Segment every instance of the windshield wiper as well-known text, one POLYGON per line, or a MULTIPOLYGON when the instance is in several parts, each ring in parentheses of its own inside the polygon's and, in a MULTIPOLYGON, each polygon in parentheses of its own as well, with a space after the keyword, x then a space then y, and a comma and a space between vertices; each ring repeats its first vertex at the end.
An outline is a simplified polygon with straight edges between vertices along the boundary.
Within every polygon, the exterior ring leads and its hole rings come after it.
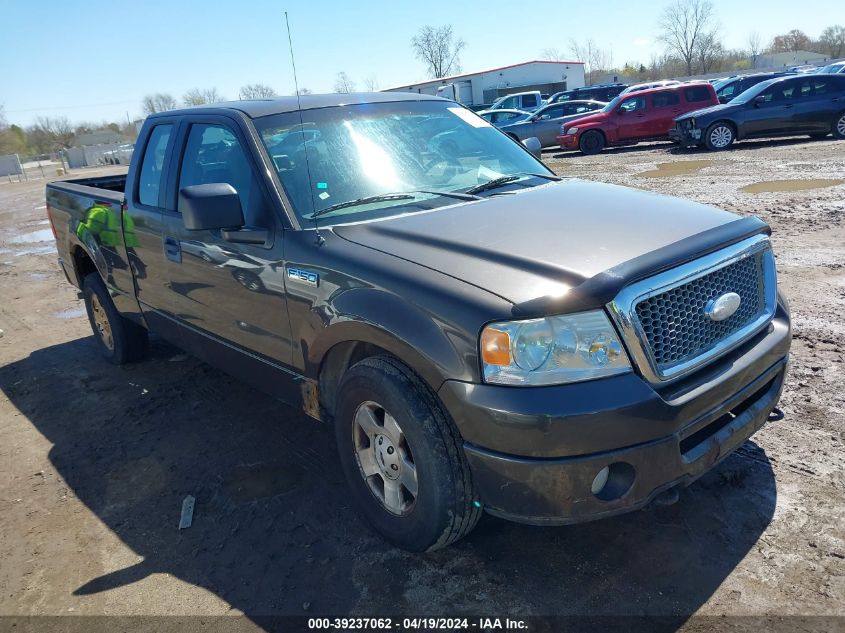
POLYGON ((497 188, 526 176, 531 176, 551 180, 562 180, 558 176, 550 174, 532 173, 520 173, 520 174, 501 176, 467 189, 464 193, 469 194, 477 194, 492 189, 497 188))
POLYGON ((431 190, 414 190, 410 191, 382 194, 374 195, 334 204, 314 212, 309 219, 313 219, 336 210, 357 206, 374 203, 398 200, 408 200, 415 199, 418 193, 433 195, 456 198, 462 200, 477 200, 481 198, 468 192, 437 191, 431 190))

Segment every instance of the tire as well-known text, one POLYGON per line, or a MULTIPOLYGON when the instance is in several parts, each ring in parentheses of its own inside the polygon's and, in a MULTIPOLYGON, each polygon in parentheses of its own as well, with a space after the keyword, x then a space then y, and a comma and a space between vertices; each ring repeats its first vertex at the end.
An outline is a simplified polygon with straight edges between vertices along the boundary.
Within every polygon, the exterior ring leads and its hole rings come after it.
POLYGON ((705 132, 704 137, 705 146, 712 151, 719 151, 728 149, 734 143, 736 135, 732 126, 724 121, 717 121, 709 126, 705 132))
POLYGON ((842 111, 835 120, 832 127, 832 132, 834 137, 838 139, 845 139, 845 111, 842 111))
POLYGON ((605 141, 604 137, 600 132, 593 130, 589 130, 581 135, 579 142, 579 148, 582 153, 588 155, 596 154, 602 151, 605 146, 605 141))
POLYGON ((112 364, 119 365, 140 360, 144 357, 148 342, 148 333, 145 328, 121 316, 118 312, 103 282, 98 273, 90 273, 83 279, 83 295, 90 324, 101 353, 112 364))
POLYGON ((347 371, 339 387, 335 419, 335 432, 341 464, 358 508, 377 532, 397 547, 412 551, 432 551, 453 543, 473 530, 481 515, 481 504, 476 504, 472 476, 464 454, 460 435, 428 386, 404 364, 390 357, 380 356, 362 360, 347 371))

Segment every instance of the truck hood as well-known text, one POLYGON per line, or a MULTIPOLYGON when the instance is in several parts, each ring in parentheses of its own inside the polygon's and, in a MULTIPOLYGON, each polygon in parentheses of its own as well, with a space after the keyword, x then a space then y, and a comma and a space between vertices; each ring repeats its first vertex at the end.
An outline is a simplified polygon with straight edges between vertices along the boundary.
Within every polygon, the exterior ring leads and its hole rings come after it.
POLYGON ((600 273, 684 239, 737 220, 734 214, 689 201, 618 186, 573 180, 542 186, 431 211, 357 224, 334 226, 333 231, 344 239, 418 264, 482 288, 515 304, 522 304, 541 297, 558 297, 600 273))

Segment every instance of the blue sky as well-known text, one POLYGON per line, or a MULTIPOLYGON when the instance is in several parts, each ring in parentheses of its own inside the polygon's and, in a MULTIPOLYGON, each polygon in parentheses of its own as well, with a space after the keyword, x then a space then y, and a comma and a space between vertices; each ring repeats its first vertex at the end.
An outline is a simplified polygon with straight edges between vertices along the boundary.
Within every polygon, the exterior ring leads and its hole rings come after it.
MULTIPOLYGON (((426 72, 411 50, 410 40, 422 24, 452 24, 455 32, 467 42, 461 61, 465 72, 536 59, 546 47, 567 51, 570 37, 593 38, 601 46, 612 50, 614 64, 647 60, 663 47, 656 41, 658 19, 665 2, 604 0, 599 2, 513 1, 466 2, 439 0, 404 2, 317 0, 290 2, 263 0, 145 0, 133 3, 117 0, 0 0, 0 12, 4 25, 0 46, 0 101, 10 122, 29 125, 37 115, 64 115, 75 121, 123 120, 140 116, 140 98, 150 92, 168 92, 179 98, 188 88, 216 87, 225 97, 236 98, 239 87, 248 83, 267 83, 284 95, 294 91, 284 19, 286 9, 291 20, 300 86, 319 92, 331 91, 337 72, 346 71, 362 90, 365 77, 375 76, 382 88, 424 78, 426 72)), ((713 0, 726 47, 743 47, 750 32, 757 29, 764 39, 798 27, 814 38, 829 24, 845 22, 839 0, 815 0, 798 5, 794 0, 713 0)))

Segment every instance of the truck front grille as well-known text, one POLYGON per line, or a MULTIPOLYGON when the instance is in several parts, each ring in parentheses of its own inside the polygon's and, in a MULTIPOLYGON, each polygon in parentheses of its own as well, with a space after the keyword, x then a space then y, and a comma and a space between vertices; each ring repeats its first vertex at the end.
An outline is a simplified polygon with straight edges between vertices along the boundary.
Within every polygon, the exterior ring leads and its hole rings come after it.
POLYGON ((757 319, 766 310, 765 299, 764 253, 763 251, 635 304, 636 314, 651 350, 657 369, 661 371, 677 363, 696 357, 757 319), (730 292, 738 293, 742 301, 736 312, 724 321, 712 321, 705 315, 704 308, 708 302, 730 292))
POLYGON ((774 259, 768 237, 759 235, 678 267, 626 286, 607 307, 623 338, 632 360, 646 379, 655 384, 675 379, 721 356, 764 328, 775 315, 777 286, 774 259), (734 314, 721 321, 713 320, 706 314, 708 303, 729 293, 737 293, 741 300, 734 314))

